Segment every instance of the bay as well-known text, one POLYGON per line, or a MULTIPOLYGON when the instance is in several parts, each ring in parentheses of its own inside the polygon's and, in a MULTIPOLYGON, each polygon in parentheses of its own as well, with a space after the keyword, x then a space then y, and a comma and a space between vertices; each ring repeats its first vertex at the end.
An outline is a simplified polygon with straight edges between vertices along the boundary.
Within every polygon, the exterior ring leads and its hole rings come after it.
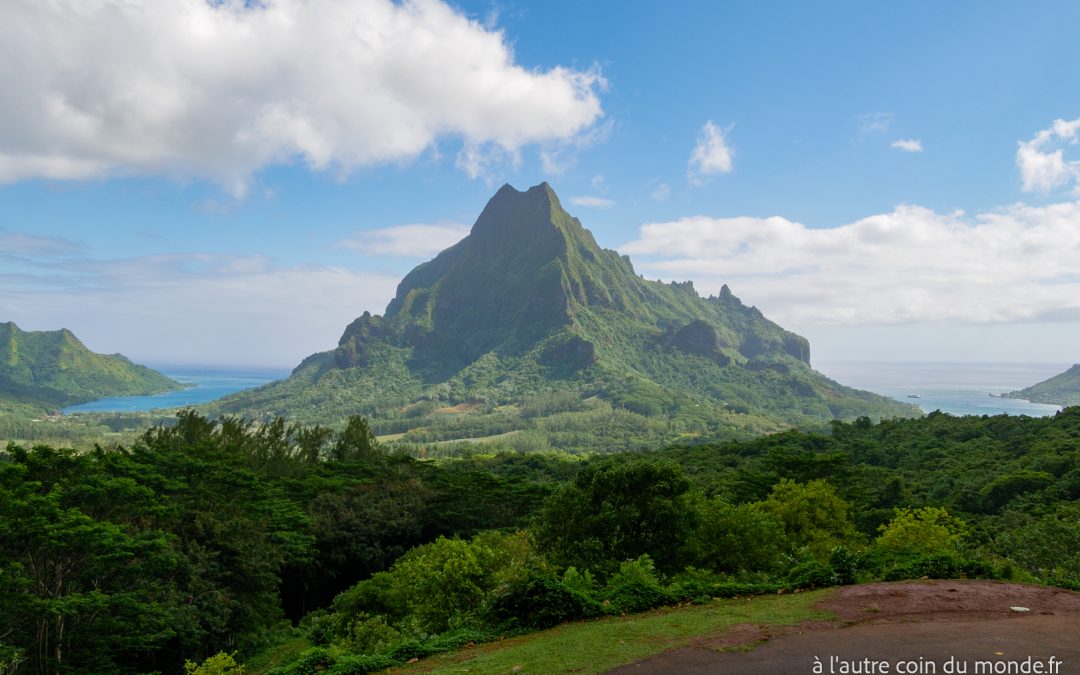
POLYGON ((289 371, 234 371, 219 369, 186 369, 178 371, 161 370, 169 377, 188 386, 183 390, 143 396, 108 397, 64 408, 61 412, 65 414, 87 412, 139 412, 162 409, 188 407, 210 402, 241 390, 257 387, 287 376, 289 371))
POLYGON ((1031 386, 1067 369, 1072 364, 1058 363, 973 363, 885 362, 824 362, 813 365, 816 369, 842 384, 884 395, 899 401, 917 405, 927 414, 936 410, 954 415, 995 415, 999 414, 1041 416, 1053 415, 1060 410, 1060 406, 1037 403, 1019 399, 1000 398, 1001 394, 1031 386))

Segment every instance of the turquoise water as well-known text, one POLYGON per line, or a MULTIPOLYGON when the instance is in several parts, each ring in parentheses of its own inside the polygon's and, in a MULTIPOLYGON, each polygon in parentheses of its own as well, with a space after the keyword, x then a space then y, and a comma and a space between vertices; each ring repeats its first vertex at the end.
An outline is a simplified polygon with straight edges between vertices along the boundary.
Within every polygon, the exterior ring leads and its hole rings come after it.
POLYGON ((276 372, 240 372, 197 370, 174 372, 162 371, 169 377, 189 387, 183 390, 147 396, 130 396, 105 398, 62 409, 63 414, 83 412, 135 412, 192 406, 210 402, 241 390, 257 387, 288 375, 288 371, 276 372))
MULTIPOLYGON (((1066 370, 1072 364, 927 363, 826 362, 813 364, 816 369, 842 384, 878 393, 906 403, 916 404, 926 412, 937 410, 956 415, 988 415, 1003 414, 1038 416, 1053 415, 1060 407, 992 396, 1026 387, 1066 370)), ((66 408, 62 412, 131 412, 191 406, 210 402, 240 390, 256 387, 287 376, 288 371, 243 372, 214 370, 164 372, 175 380, 191 386, 186 390, 155 395, 106 398, 66 408)))
POLYGON ((1062 363, 1038 364, 1008 363, 886 363, 864 362, 828 362, 813 365, 816 369, 842 384, 884 395, 903 402, 917 405, 927 414, 936 410, 955 415, 994 415, 1001 414, 1039 416, 1049 416, 1060 410, 1059 406, 1042 404, 1016 399, 998 398, 1000 394, 1025 388, 1066 370, 1071 364, 1062 363))

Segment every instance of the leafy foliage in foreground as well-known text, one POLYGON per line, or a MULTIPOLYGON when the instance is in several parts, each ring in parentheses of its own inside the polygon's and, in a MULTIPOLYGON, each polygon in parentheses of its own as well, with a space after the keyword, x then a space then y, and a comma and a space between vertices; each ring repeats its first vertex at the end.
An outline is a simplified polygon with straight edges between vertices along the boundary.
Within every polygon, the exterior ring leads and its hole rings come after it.
POLYGON ((828 435, 792 431, 755 440, 575 459, 544 455, 481 455, 435 463, 386 454, 363 419, 352 419, 341 431, 287 425, 279 420, 262 426, 231 419, 215 423, 186 412, 174 425, 151 430, 129 447, 81 453, 40 446, 30 450, 10 445, 0 467, 0 664, 18 664, 19 671, 181 672, 187 662, 212 673, 263 648, 306 640, 315 648, 298 655, 295 647, 279 672, 364 672, 469 644, 569 621, 632 612, 667 604, 880 579, 931 577, 1003 577, 1080 588, 1080 445, 1080 411, 1069 409, 1052 418, 955 418, 937 413, 921 420, 837 423, 828 435))

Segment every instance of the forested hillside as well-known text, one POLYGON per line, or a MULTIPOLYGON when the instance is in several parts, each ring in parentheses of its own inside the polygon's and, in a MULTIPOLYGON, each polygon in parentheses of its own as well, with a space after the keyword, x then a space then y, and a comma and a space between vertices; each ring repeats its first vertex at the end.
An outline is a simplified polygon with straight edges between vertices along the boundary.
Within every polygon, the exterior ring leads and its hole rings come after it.
POLYGON ((337 432, 276 422, 260 426, 184 413, 175 425, 151 430, 130 447, 82 453, 44 447, 9 447, 0 462, 0 662, 21 672, 181 672, 186 660, 222 663, 274 652, 278 673, 363 672, 445 649, 577 618, 637 611, 664 603, 870 580, 918 577, 1001 577, 1080 588, 1080 410, 1068 409, 1052 418, 931 416, 914 420, 835 422, 828 434, 792 431, 747 441, 578 458, 545 454, 481 455, 432 463, 387 453, 359 417, 337 432))
POLYGON ((91 352, 69 330, 47 331, 24 331, 12 322, 0 324, 0 411, 40 414, 78 403, 105 397, 150 394, 180 389, 182 385, 153 370, 133 363, 120 354, 104 355, 91 352))
POLYGON ((1054 404, 1066 406, 1080 404, 1080 364, 1076 364, 1064 372, 1043 381, 1021 390, 1009 393, 1008 396, 1037 402, 1054 404))

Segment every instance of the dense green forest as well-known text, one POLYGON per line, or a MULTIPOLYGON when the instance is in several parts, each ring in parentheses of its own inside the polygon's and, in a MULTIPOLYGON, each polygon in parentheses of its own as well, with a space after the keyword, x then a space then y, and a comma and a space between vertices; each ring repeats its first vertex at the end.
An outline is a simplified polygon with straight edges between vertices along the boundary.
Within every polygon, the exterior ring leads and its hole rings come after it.
POLYGON ((277 653, 275 673, 364 672, 457 646, 581 618, 638 611, 662 604, 868 580, 919 577, 1001 577, 1080 587, 1080 409, 1068 409, 1051 418, 930 416, 915 420, 835 422, 828 434, 791 431, 747 441, 675 446, 649 452, 590 455, 462 452, 435 462, 387 452, 360 417, 338 431, 273 422, 261 425, 230 419, 214 422, 190 412, 127 445, 84 451, 9 445, 0 462, 0 672, 184 672, 227 672, 230 664, 277 653))

